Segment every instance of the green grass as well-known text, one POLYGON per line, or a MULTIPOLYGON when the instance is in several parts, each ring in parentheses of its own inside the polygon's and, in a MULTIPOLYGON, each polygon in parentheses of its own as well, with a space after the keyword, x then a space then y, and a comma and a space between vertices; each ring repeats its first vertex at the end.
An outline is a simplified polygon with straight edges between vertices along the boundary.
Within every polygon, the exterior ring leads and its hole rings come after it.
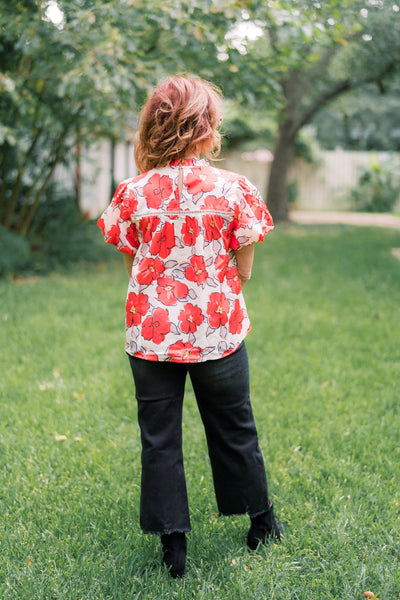
POLYGON ((218 518, 204 436, 191 389, 188 384, 184 413, 184 443, 193 532, 188 536, 188 572, 182 581, 171 580, 163 568, 158 538, 141 534, 138 522, 140 471, 140 447, 133 387, 124 350, 123 307, 127 281, 121 259, 95 268, 43 278, 0 282, 1 317, 0 444, 0 598, 4 600, 175 599, 234 600, 361 600, 365 590, 372 590, 382 600, 397 600, 400 595, 399 543, 400 461, 400 262, 391 255, 391 248, 400 247, 400 232, 335 226, 278 228, 256 251, 256 264, 245 294, 254 329, 247 339, 252 378, 252 399, 272 497, 279 517, 288 524, 282 544, 272 543, 251 554, 246 548, 247 517, 218 518))

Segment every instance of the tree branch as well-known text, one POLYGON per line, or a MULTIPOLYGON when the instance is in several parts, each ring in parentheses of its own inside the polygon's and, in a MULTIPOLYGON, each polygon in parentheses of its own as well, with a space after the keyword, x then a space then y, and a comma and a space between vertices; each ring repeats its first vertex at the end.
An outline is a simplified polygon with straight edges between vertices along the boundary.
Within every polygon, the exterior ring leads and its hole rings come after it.
MULTIPOLYGON (((343 44, 338 43, 334 46, 328 48, 318 61, 317 61, 313 67, 309 69, 308 73, 303 82, 300 92, 299 92, 302 98, 307 92, 316 79, 321 75, 329 64, 332 59, 338 52, 344 48, 343 44)), ((363 32, 361 31, 357 31, 347 37, 344 41, 347 43, 360 38, 363 32)))
POLYGON ((311 119, 318 111, 321 107, 334 98, 344 92, 350 90, 353 86, 352 82, 349 78, 339 82, 337 84, 320 95, 296 122, 296 132, 300 130, 304 125, 308 123, 311 119))

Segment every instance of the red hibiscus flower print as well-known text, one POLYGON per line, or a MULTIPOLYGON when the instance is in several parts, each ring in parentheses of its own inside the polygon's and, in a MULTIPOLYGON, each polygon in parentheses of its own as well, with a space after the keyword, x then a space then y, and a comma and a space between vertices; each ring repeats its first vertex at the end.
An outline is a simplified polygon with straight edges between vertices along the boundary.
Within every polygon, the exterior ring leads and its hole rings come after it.
POLYGON ((136 197, 132 193, 127 196, 123 198, 121 205, 120 212, 121 218, 126 221, 132 220, 131 219, 132 214, 136 211, 138 204, 136 197))
MULTIPOLYGON (((167 210, 172 212, 181 210, 180 209, 180 201, 179 190, 175 188, 174 196, 172 200, 168 203, 167 210)), ((170 218, 177 218, 177 216, 175 217, 170 216, 170 218)))
POLYGON ((237 294, 241 291, 241 287, 237 268, 235 267, 230 267, 226 272, 226 276, 227 282, 229 286, 233 293, 237 294))
POLYGON ((140 246, 139 241, 138 232, 135 224, 132 223, 128 229, 126 235, 126 239, 128 243, 129 243, 131 247, 136 249, 140 246))
POLYGON ((119 225, 115 223, 106 233, 108 238, 107 241, 109 243, 117 246, 119 242, 120 230, 119 225))
POLYGON ((156 290, 157 292, 159 301, 165 305, 170 306, 177 304, 177 300, 181 299, 186 297, 189 291, 189 289, 187 285, 179 281, 174 280, 172 277, 163 277, 158 279, 157 283, 158 285, 156 290))
POLYGON ((143 193, 146 199, 147 205, 150 208, 156 209, 160 208, 162 201, 170 196, 172 192, 172 183, 171 178, 165 175, 161 176, 157 173, 151 177, 143 188, 143 193))
POLYGON ((142 235, 143 242, 148 243, 151 241, 154 231, 156 230, 160 220, 157 216, 153 216, 151 217, 144 217, 140 222, 139 228, 140 228, 142 235))
POLYGON ((193 346, 189 343, 180 341, 174 344, 170 345, 167 352, 167 356, 171 357, 179 362, 195 362, 199 360, 202 352, 201 348, 193 346))
POLYGON ((210 294, 210 300, 207 306, 207 313, 209 317, 209 323, 210 327, 214 328, 218 328, 226 324, 228 320, 229 302, 224 293, 215 292, 215 293, 210 294))
POLYGON ((153 341, 156 344, 161 344, 164 340, 166 336, 170 331, 171 325, 169 319, 168 310, 161 308, 157 308, 153 313, 153 314, 145 319, 142 324, 142 335, 144 339, 153 341))
POLYGON ((255 196, 251 194, 246 194, 245 199, 248 205, 249 205, 257 220, 261 221, 263 218, 263 216, 267 217, 267 213, 266 206, 255 196))
POLYGON ((163 259, 167 258, 175 244, 174 226, 173 223, 166 222, 163 226, 161 231, 154 234, 152 242, 150 248, 150 253, 153 255, 158 255, 163 259))
POLYGON ((205 215, 202 219, 205 230, 205 238, 208 242, 221 238, 221 231, 223 227, 224 222, 223 218, 217 215, 205 215))
POLYGON ((214 263, 215 267, 219 272, 218 273, 218 278, 221 283, 225 278, 228 267, 229 261, 229 257, 226 253, 225 255, 219 255, 216 259, 214 263))
POLYGON ((203 323, 204 319, 201 309, 197 306, 187 303, 184 308, 179 314, 178 318, 180 322, 180 326, 182 331, 187 334, 190 333, 194 333, 197 329, 197 327, 203 323))
POLYGON ((150 305, 148 302, 148 296, 144 294, 136 294, 132 292, 128 294, 126 306, 126 321, 129 328, 133 325, 139 325, 143 317, 149 309, 150 305))
POLYGON ((116 206, 121 203, 126 195, 128 182, 124 182, 126 183, 121 183, 117 188, 114 194, 112 201, 112 206, 116 206))
POLYGON ((212 209, 220 211, 227 211, 229 206, 228 201, 225 197, 218 197, 210 195, 212 196, 206 196, 202 209, 212 209))
POLYGON ((200 231, 200 228, 197 219, 194 217, 185 216, 185 221, 182 226, 181 230, 183 243, 186 245, 192 246, 195 245, 198 236, 200 231))
POLYGON ((105 234, 105 225, 104 220, 101 216, 97 221, 97 224, 100 228, 103 234, 104 236, 105 234))
POLYGON ((145 285, 149 285, 161 275, 164 273, 165 267, 163 263, 160 259, 145 258, 140 261, 138 269, 137 280, 140 284, 145 285))
POLYGON ((205 262, 203 256, 193 255, 190 259, 190 266, 186 267, 185 271, 185 275, 186 279, 190 281, 195 282, 200 285, 205 282, 208 277, 208 271, 207 273, 205 262))
POLYGON ((244 313, 240 306, 239 298, 235 300, 234 310, 231 315, 229 321, 229 332, 232 334, 240 334, 242 329, 242 324, 244 317, 244 313))
POLYGON ((188 187, 189 193, 195 195, 201 193, 212 191, 215 187, 215 183, 218 179, 218 175, 209 167, 194 167, 190 170, 192 171, 185 179, 185 183, 188 187))

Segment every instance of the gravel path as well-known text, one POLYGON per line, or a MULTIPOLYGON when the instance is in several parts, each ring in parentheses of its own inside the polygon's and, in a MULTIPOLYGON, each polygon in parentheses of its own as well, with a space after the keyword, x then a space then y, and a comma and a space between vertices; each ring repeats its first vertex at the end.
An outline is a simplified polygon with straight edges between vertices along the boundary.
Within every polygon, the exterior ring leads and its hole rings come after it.
POLYGON ((305 224, 324 224, 337 223, 353 225, 389 227, 391 228, 400 229, 400 216, 394 216, 389 214, 379 213, 337 212, 325 212, 303 211, 291 211, 289 217, 294 222, 305 224))

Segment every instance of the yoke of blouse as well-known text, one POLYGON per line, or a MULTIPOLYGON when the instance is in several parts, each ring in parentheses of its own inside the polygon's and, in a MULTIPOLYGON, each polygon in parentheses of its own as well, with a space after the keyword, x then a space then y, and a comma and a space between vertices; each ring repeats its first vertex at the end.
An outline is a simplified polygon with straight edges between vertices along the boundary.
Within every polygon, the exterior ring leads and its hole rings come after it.
POLYGON ((175 159, 165 167, 154 169, 124 181, 118 187, 111 202, 98 221, 106 241, 122 252, 135 255, 126 298, 126 353, 145 359, 184 362, 196 362, 220 358, 235 351, 250 330, 250 323, 241 289, 234 251, 242 247, 264 239, 266 233, 273 229, 272 218, 258 190, 243 176, 211 166, 205 159, 175 159))

